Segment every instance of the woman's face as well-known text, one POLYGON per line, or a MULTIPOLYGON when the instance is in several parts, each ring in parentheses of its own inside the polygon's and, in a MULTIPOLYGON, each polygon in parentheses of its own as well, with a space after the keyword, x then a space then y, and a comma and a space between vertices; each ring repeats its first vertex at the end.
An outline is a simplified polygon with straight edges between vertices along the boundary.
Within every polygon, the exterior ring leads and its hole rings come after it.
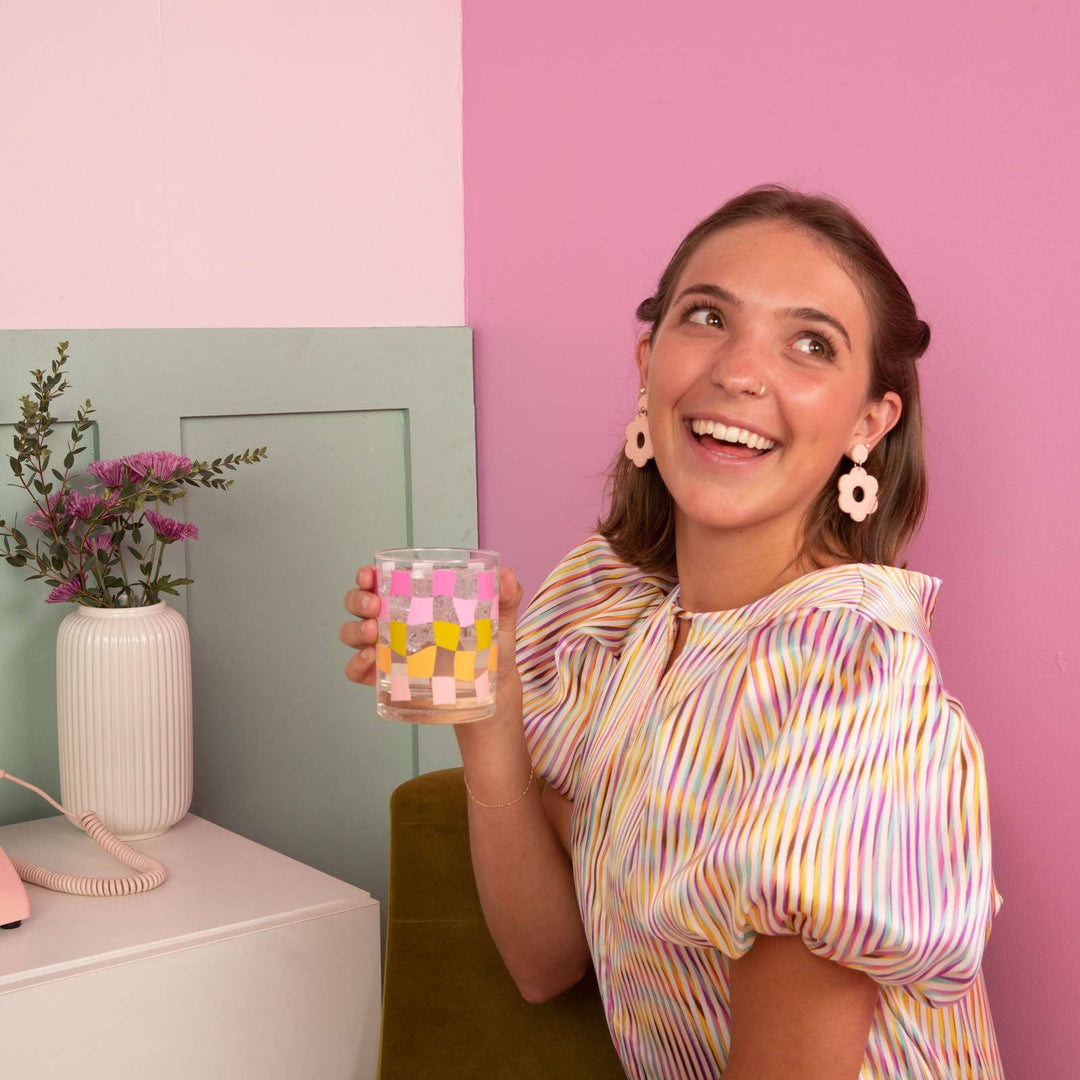
POLYGON ((673 300, 650 346, 646 337, 638 345, 638 364, 647 393, 648 423, 657 466, 677 506, 677 524, 713 530, 735 530, 796 552, 805 515, 843 456, 861 442, 873 447, 900 417, 900 398, 890 393, 881 401, 869 401, 871 316, 859 288, 823 241, 788 223, 751 223, 723 229, 704 240, 688 261, 675 288, 673 300))

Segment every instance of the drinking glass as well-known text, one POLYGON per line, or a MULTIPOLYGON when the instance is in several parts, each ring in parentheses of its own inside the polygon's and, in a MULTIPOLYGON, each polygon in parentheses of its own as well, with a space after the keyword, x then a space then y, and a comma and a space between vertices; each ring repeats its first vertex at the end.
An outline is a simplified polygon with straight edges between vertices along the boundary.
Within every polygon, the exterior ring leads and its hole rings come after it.
POLYGON ((453 724, 474 721, 493 715, 495 709, 499 584, 499 558, 496 552, 463 548, 405 548, 377 550, 374 555, 380 604, 376 658, 377 713, 384 718, 420 723, 453 724))

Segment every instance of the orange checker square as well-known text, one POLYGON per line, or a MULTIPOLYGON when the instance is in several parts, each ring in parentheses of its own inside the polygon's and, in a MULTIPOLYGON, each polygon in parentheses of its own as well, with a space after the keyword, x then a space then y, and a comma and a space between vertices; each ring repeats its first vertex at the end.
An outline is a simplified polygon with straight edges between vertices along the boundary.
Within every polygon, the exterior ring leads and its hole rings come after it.
POLYGON ((498 664, 498 642, 493 642, 489 650, 488 663, 488 669, 491 671, 496 671, 498 664))
POLYGON ((376 648, 376 659, 378 670, 388 675, 391 670, 391 650, 389 646, 385 645, 378 645, 376 648))
POLYGON ((431 678, 435 673, 437 646, 431 645, 407 657, 407 672, 410 677, 423 678, 431 678))
POLYGON ((460 650, 454 654, 454 675, 456 679, 470 682, 475 681, 477 653, 467 650, 460 650))

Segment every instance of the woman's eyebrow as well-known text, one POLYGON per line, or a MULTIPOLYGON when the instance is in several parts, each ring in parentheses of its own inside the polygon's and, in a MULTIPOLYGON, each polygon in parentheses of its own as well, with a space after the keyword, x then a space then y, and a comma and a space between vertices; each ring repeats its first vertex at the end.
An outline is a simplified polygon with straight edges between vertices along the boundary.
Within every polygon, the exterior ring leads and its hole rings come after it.
MULTIPOLYGON (((783 308, 776 313, 778 318, 790 318, 821 322, 833 327, 841 334, 849 350, 851 349, 850 337, 846 329, 840 321, 819 309, 808 307, 783 308)), ((725 288, 714 284, 703 283, 689 286, 681 291, 675 299, 673 306, 689 295, 706 295, 724 302, 737 309, 741 309, 744 305, 742 300, 725 288)))
POLYGON ((779 317, 799 319, 822 322, 835 328, 843 337, 850 351, 851 347, 850 337, 844 326, 835 318, 817 309, 808 307, 782 309, 777 313, 779 317))
POLYGON ((743 301, 727 290, 714 284, 696 284, 687 287, 680 292, 673 303, 677 303, 689 295, 707 295, 727 303, 737 309, 743 307, 743 301))

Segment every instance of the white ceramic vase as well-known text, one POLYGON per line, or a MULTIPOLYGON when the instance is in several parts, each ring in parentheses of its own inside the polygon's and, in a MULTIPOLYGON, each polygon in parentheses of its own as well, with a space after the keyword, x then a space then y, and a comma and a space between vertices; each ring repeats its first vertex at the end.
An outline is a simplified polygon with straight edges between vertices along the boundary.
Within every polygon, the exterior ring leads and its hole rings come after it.
POLYGON ((192 799, 193 757, 190 643, 187 625, 180 613, 161 602, 146 607, 105 609, 79 606, 61 622, 57 640, 57 695, 61 801, 70 812, 94 811, 109 830, 124 839, 142 839, 164 833, 187 813, 192 799))

